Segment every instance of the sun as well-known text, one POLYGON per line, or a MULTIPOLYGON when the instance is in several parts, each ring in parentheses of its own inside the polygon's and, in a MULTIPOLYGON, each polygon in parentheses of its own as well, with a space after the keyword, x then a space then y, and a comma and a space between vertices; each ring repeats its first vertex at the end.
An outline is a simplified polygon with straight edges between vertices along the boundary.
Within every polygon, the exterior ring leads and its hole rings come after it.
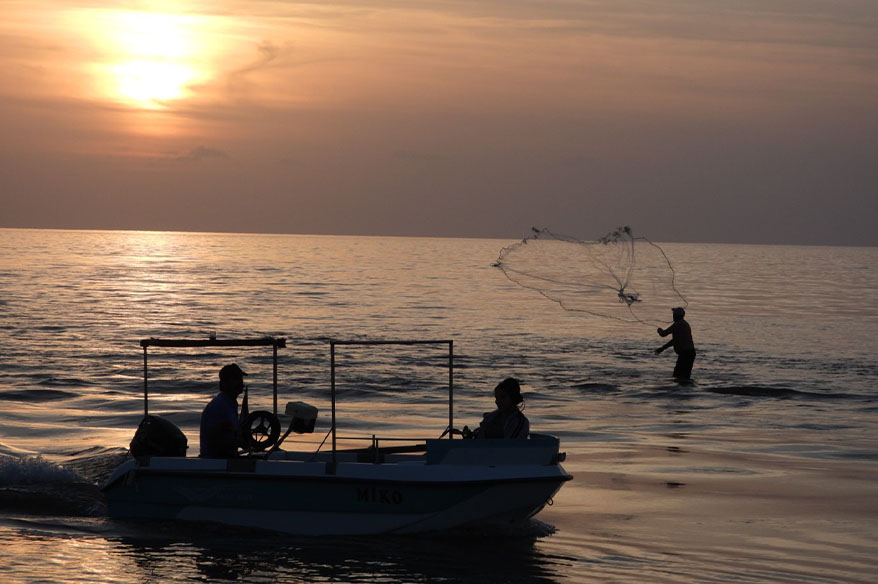
POLYGON ((101 33, 107 53, 112 61, 105 66, 107 91, 133 106, 148 109, 165 109, 174 101, 191 96, 193 86, 205 79, 207 73, 199 66, 205 46, 201 24, 195 17, 182 14, 128 11, 103 13, 91 20, 91 25, 101 33))
POLYGON ((116 81, 116 86, 119 96, 148 108, 159 108, 165 106, 167 102, 185 97, 188 93, 187 86, 198 74, 187 66, 171 62, 147 61, 131 61, 118 64, 110 68, 116 81))

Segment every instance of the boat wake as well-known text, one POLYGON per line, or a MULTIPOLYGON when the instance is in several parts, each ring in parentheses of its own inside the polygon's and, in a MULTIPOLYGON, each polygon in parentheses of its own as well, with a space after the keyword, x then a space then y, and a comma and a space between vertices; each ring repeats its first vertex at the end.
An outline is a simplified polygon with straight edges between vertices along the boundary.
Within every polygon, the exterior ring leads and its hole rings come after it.
POLYGON ((0 457, 0 509, 28 515, 57 515, 83 517, 96 517, 106 515, 106 507, 103 497, 96 484, 81 476, 74 471, 45 460, 40 457, 5 457, 0 457))

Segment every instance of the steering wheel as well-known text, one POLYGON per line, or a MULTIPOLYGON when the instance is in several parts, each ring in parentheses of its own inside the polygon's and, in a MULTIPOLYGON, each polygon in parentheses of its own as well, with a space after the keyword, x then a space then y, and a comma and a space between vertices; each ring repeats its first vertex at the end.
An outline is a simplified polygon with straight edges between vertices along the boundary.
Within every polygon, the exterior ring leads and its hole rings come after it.
POLYGON ((275 444, 280 434, 280 423, 278 417, 273 412, 258 410, 250 413, 246 419, 244 426, 244 430, 249 438, 249 443, 253 451, 261 451, 275 444))
POLYGON ((455 428, 448 428, 440 435, 440 439, 447 435, 447 434, 458 435, 465 439, 471 439, 475 437, 476 433, 470 430, 468 426, 464 426, 464 429, 462 430, 455 428))

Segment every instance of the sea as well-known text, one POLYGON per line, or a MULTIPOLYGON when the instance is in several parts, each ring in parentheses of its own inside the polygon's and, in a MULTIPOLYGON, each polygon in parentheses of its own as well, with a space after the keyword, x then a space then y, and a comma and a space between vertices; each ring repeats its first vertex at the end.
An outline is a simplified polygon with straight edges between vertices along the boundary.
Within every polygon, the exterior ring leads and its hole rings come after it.
MULTIPOLYGON (((493 264, 510 240, 480 239, 0 229, 0 581, 5 583, 358 582, 402 583, 771 582, 808 583, 875 582, 878 567, 878 247, 849 247, 659 243, 673 266, 698 351, 691 384, 673 380, 674 355, 653 350, 664 343, 655 326, 566 310, 536 291, 519 287, 493 264), (99 486, 126 453, 143 411, 143 338, 253 338, 269 335, 288 339, 278 355, 279 400, 307 402, 320 410, 314 434, 293 435, 287 448, 318 449, 329 427, 330 340, 454 340, 454 424, 474 426, 493 406, 492 387, 509 375, 521 380, 531 431, 559 436, 567 471, 574 476, 530 524, 507 533, 445 533, 421 536, 303 537, 217 526, 109 519, 99 486)), ((338 432, 351 442, 373 436, 438 437, 448 424, 446 346, 338 347, 338 432)), ((190 456, 197 456, 199 412, 217 390, 217 371, 232 361, 247 370, 249 409, 272 409, 271 349, 151 349, 149 354, 150 412, 169 418, 187 434, 190 456)))

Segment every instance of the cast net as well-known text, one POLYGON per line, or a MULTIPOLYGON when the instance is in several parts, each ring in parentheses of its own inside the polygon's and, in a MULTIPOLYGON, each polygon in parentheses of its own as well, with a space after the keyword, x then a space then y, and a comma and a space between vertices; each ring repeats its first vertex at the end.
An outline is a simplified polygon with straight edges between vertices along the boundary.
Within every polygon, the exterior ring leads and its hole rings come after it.
POLYGON ((643 237, 635 237, 630 227, 624 226, 595 241, 585 241, 554 233, 546 229, 533 229, 534 233, 520 242, 503 248, 495 265, 513 282, 525 288, 531 289, 556 302, 565 310, 586 313, 596 316, 653 325, 666 323, 671 319, 670 308, 678 306, 686 307, 687 302, 675 285, 675 272, 669 259, 662 248, 643 237))

